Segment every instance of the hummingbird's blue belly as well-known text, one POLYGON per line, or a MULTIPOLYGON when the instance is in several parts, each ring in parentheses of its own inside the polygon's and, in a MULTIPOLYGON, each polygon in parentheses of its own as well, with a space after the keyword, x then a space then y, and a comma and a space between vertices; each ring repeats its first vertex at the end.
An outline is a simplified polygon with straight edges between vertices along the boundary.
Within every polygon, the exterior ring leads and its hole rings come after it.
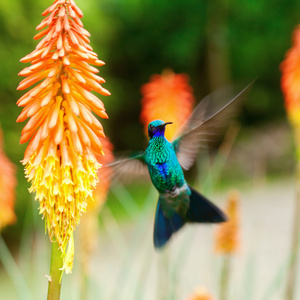
POLYGON ((170 192, 177 187, 181 187, 184 183, 185 182, 182 170, 179 165, 178 169, 177 165, 170 162, 166 162, 162 163, 157 163, 154 165, 150 165, 148 166, 150 175, 151 175, 151 179, 154 185, 159 192, 162 193, 170 192))

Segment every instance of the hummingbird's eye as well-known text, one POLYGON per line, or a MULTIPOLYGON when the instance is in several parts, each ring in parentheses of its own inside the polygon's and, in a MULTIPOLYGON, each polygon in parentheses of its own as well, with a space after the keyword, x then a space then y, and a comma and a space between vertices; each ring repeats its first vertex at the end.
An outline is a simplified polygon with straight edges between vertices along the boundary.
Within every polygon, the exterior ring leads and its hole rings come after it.
POLYGON ((149 126, 152 131, 154 127, 153 125, 152 125, 149 126))

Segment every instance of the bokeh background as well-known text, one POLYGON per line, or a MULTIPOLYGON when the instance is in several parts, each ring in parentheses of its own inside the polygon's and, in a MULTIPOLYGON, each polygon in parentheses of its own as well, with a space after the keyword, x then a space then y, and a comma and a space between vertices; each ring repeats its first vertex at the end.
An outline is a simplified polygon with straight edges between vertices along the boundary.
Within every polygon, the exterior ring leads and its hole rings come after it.
MULTIPOLYGON (((283 266, 288 259, 293 203, 293 177, 295 161, 292 134, 286 118, 283 98, 280 87, 280 64, 291 45, 291 36, 293 29, 300 21, 300 2, 295 0, 286 1, 236 0, 211 1, 197 0, 76 0, 84 14, 83 25, 91 34, 91 46, 106 65, 100 68, 100 75, 106 79, 104 86, 113 94, 102 99, 110 119, 101 121, 116 151, 145 149, 147 142, 142 125, 139 120, 141 109, 141 86, 149 81, 152 74, 160 74, 166 68, 172 68, 175 73, 188 73, 197 103, 209 92, 228 83, 240 88, 257 78, 238 119, 241 128, 230 152, 216 169, 215 179, 211 174, 208 156, 200 158, 201 166, 195 167, 187 176, 200 187, 210 178, 208 193, 215 195, 222 206, 230 188, 239 189, 243 201, 242 216, 245 221, 241 261, 237 267, 239 274, 252 294, 243 296, 235 289, 239 284, 232 283, 231 299, 284 299, 275 287, 278 281, 283 290, 284 281, 280 276, 283 266), (258 222, 267 231, 258 238, 265 241, 270 237, 271 245, 261 245, 259 254, 255 255, 255 231, 252 226, 258 222), (257 272, 251 263, 256 257, 258 261, 268 260, 271 254, 276 252, 274 261, 264 266, 257 262, 257 272), (254 292, 256 273, 265 274, 254 292), (252 288, 245 283, 252 280, 252 288), (273 236, 272 231, 279 235, 273 236)), ((21 163, 26 145, 19 145, 20 134, 24 124, 14 122, 22 110, 15 105, 24 92, 15 90, 21 79, 17 74, 26 66, 18 61, 34 49, 37 43, 32 37, 36 34, 35 28, 42 19, 41 13, 52 3, 48 0, 0 1, 0 121, 4 139, 4 151, 17 168, 16 210, 17 222, 2 232, 3 238, 33 291, 36 282, 43 282, 34 293, 37 300, 44 294, 40 286, 46 286, 45 278, 35 279, 48 271, 47 236, 43 235, 44 226, 38 215, 37 205, 27 190, 29 185, 26 181, 21 163), (38 265, 41 273, 24 272, 32 268, 29 264, 38 265)), ((131 262, 139 257, 129 256, 139 245, 139 236, 133 229, 137 224, 145 224, 139 235, 146 241, 142 256, 152 255, 152 226, 156 195, 149 183, 116 188, 108 196, 107 207, 99 217, 100 239, 93 269, 93 281, 90 299, 101 299, 94 295, 102 295, 103 299, 136 299, 129 294, 134 290, 138 299, 184 299, 199 284, 207 285, 216 295, 214 269, 218 268, 215 263, 209 264, 201 255, 213 261, 212 247, 213 229, 189 232, 197 229, 187 229, 186 234, 206 237, 197 254, 198 240, 189 246, 199 259, 199 271, 205 265, 205 272, 186 280, 190 283, 172 296, 151 296, 151 291, 164 284, 151 273, 146 263, 131 262), (146 276, 132 275, 134 284, 126 293, 121 281, 135 268, 139 270, 136 274, 151 274, 146 276), (109 285, 110 298, 102 291, 109 285), (139 287, 139 279, 146 284, 139 287)), ((9 297, 0 294, 0 299, 18 299, 18 293, 0 262, 0 292, 3 288, 9 297)), ((174 255, 169 255, 169 265, 192 254, 188 252, 181 253, 177 247, 174 255)), ((177 266, 176 272, 182 274, 173 280, 172 286, 185 281, 180 276, 192 272, 188 267, 184 270, 177 266)), ((74 269, 74 275, 66 277, 71 287, 79 277, 74 269)), ((64 299, 78 299, 76 295, 63 290, 64 299)), ((188 242, 181 236, 173 248, 188 242)), ((161 266, 160 258, 155 256, 156 266, 161 266)))

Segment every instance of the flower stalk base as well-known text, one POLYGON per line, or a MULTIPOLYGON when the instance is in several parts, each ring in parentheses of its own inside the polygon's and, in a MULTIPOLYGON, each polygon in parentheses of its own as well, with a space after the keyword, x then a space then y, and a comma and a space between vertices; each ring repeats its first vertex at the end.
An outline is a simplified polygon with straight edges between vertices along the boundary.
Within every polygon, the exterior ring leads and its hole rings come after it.
POLYGON ((60 298, 61 286, 61 282, 63 271, 62 269, 63 265, 63 254, 61 250, 60 251, 59 246, 57 242, 53 242, 52 245, 51 260, 50 271, 50 275, 48 287, 48 293, 47 300, 59 300, 60 298))

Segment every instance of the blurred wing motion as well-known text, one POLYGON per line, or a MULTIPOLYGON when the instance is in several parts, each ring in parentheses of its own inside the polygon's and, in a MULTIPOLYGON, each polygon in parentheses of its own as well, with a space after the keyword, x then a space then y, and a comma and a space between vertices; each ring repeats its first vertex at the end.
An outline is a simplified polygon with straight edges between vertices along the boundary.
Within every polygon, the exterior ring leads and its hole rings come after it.
POLYGON ((148 170, 143 158, 144 152, 137 152, 127 156, 120 157, 111 163, 107 165, 102 166, 100 171, 104 176, 110 172, 111 174, 112 180, 117 179, 124 183, 128 183, 134 180, 139 179, 146 180, 150 178, 148 170))
MULTIPOLYGON (((205 147, 209 141, 215 140, 217 135, 223 132, 221 131, 237 113, 238 109, 241 105, 242 101, 246 95, 253 83, 252 82, 232 99, 233 92, 228 88, 219 90, 210 94, 201 101, 194 110, 186 122, 179 131, 180 136, 176 138, 172 142, 176 152, 177 157, 183 169, 187 170, 193 165, 201 147, 205 147)), ((144 160, 144 152, 138 152, 129 156, 117 159, 113 162, 101 168, 100 172, 104 174, 104 179, 106 170, 108 168, 112 169, 111 175, 113 179, 117 178, 123 182, 127 182, 138 179, 146 180, 150 178, 147 167, 144 160)))
POLYGON ((175 149, 178 160, 184 170, 188 170, 193 165, 201 147, 205 147, 210 142, 216 139, 216 138, 222 131, 232 118, 236 115, 241 104, 247 93, 254 82, 254 80, 233 98, 229 98, 228 95, 232 95, 232 93, 229 89, 216 91, 204 98, 197 106, 187 121, 179 132, 181 135, 172 142, 175 149))

